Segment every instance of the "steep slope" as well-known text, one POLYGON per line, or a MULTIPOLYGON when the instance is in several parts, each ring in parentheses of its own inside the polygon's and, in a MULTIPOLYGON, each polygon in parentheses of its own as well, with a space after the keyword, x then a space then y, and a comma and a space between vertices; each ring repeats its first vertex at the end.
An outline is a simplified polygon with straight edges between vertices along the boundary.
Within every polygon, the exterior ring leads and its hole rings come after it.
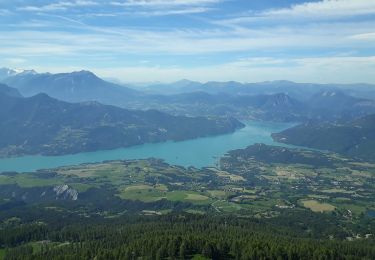
POLYGON ((2 94, 14 97, 22 97, 22 96, 17 89, 13 88, 10 87, 4 84, 1 84, 0 82, 0 94, 2 94))
POLYGON ((111 106, 107 106, 94 102, 74 104, 56 100, 42 93, 29 98, 18 98, 0 94, 0 155, 5 156, 28 154, 41 154, 54 155, 123 147, 152 142, 159 142, 169 140, 182 140, 186 139, 231 132, 238 128, 243 126, 240 122, 232 118, 216 119, 209 119, 201 117, 195 118, 179 116, 172 116, 156 111, 137 111, 127 110, 111 106))
POLYGON ((356 120, 343 123, 314 123, 312 122, 300 125, 286 130, 280 133, 273 134, 273 138, 277 141, 285 143, 309 147, 337 152, 349 156, 371 160, 375 160, 375 115, 370 115, 356 120))

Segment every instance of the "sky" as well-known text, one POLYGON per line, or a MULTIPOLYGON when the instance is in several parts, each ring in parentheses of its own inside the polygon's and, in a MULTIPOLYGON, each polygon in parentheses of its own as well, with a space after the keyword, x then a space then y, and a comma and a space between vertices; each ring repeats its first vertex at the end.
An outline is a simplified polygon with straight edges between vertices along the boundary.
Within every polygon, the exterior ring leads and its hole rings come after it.
POLYGON ((34 69, 40 72, 66 72, 85 69, 107 78, 115 78, 125 82, 170 82, 182 79, 201 81, 230 81, 253 82, 277 80, 290 80, 300 82, 327 83, 375 83, 375 0, 324 0, 320 1, 284 0, 108 0, 56 0, 49 1, 41 0, 0 0, 0 67, 34 69))

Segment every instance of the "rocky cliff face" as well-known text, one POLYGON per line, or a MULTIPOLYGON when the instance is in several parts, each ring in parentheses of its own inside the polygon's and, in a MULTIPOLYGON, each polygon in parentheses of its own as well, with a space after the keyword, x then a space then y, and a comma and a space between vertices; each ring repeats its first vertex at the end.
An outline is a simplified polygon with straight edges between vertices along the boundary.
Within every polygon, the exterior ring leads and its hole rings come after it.
POLYGON ((75 200, 74 201, 78 199, 78 193, 75 189, 69 188, 69 186, 65 184, 63 185, 55 186, 53 189, 53 190, 56 194, 56 199, 73 200, 75 200))

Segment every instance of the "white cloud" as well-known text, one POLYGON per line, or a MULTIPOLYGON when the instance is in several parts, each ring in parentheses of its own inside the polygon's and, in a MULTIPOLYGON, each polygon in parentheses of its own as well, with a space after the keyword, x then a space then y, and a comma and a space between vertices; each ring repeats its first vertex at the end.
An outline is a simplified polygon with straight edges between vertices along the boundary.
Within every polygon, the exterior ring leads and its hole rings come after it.
POLYGON ((119 6, 144 7, 153 8, 157 7, 157 8, 169 6, 199 6, 213 4, 218 3, 222 0, 130 0, 121 2, 115 1, 111 2, 112 5, 119 6))
POLYGON ((69 8, 75 7, 79 7, 90 6, 98 5, 98 3, 93 1, 79 0, 75 0, 77 1, 63 1, 41 6, 26 6, 18 8, 18 10, 27 11, 40 11, 38 12, 50 11, 65 10, 69 8))
POLYGON ((54 55, 84 55, 89 52, 97 54, 112 55, 138 54, 143 55, 198 55, 244 51, 284 51, 296 49, 322 48, 334 50, 338 48, 346 48, 352 51, 372 47, 371 41, 359 41, 357 37, 369 37, 373 34, 366 35, 369 31, 373 31, 373 23, 364 22, 360 23, 346 23, 344 28, 341 24, 328 23, 301 27, 290 27, 270 28, 231 30, 214 29, 206 30, 180 30, 158 31, 143 29, 131 29, 124 27, 108 27, 110 28, 88 26, 70 19, 64 19, 64 25, 59 27, 70 28, 71 32, 50 30, 39 31, 33 27, 22 30, 13 30, 0 34, 1 45, 0 54, 14 53, 26 55, 44 56, 55 51, 54 55))
POLYGON ((338 19, 349 18, 359 16, 368 16, 375 15, 375 0, 322 0, 324 1, 312 2, 307 2, 300 4, 293 5, 289 8, 271 9, 258 12, 251 11, 241 14, 236 17, 229 19, 224 19, 220 21, 215 21, 214 23, 219 25, 235 27, 240 25, 249 24, 268 24, 266 23, 275 24, 294 22, 305 24, 311 22, 333 20, 338 19))
POLYGON ((289 8, 270 10, 262 13, 262 15, 269 16, 299 16, 304 17, 315 16, 319 17, 326 16, 351 16, 360 15, 375 14, 375 0, 324 0, 317 2, 309 2, 301 4, 294 5, 289 8))
MULTIPOLYGON (((127 8, 128 12, 116 13, 109 13, 101 12, 96 14, 94 13, 88 13, 87 15, 95 16, 110 17, 122 15, 139 15, 143 16, 147 15, 152 16, 175 15, 182 14, 190 14, 207 12, 213 9, 207 6, 221 2, 223 0, 130 0, 123 2, 116 1, 108 2, 102 2, 86 0, 76 0, 74 1, 61 1, 40 6, 32 5, 19 7, 18 10, 25 11, 38 12, 64 11, 70 8, 78 7, 95 6, 106 7, 110 6, 115 7, 122 7, 127 8)), ((0 16, 2 13, 0 9, 0 16)))
POLYGON ((219 3, 223 0, 130 0, 126 1, 121 1, 123 2, 115 1, 109 3, 113 6, 123 7, 127 10, 132 10, 126 13, 128 15, 155 16, 166 16, 171 15, 203 13, 213 10, 214 9, 208 6, 219 3))
POLYGON ((366 33, 358 34, 350 36, 350 38, 358 40, 371 41, 375 40, 375 32, 368 32, 370 33, 366 33))
POLYGON ((147 11, 141 11, 131 12, 125 13, 129 15, 148 16, 163 16, 185 14, 191 14, 208 12, 208 11, 212 10, 212 8, 202 7, 190 7, 192 8, 174 9, 157 10, 147 11))

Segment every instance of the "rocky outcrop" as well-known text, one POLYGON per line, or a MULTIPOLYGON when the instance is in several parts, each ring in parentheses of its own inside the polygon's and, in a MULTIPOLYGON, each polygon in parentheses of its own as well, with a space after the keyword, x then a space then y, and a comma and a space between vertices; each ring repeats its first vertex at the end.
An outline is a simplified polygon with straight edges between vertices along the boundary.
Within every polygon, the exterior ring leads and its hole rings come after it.
POLYGON ((69 187, 69 186, 65 184, 63 185, 59 185, 54 187, 53 190, 56 194, 56 199, 74 200, 74 201, 78 199, 78 191, 69 187))

